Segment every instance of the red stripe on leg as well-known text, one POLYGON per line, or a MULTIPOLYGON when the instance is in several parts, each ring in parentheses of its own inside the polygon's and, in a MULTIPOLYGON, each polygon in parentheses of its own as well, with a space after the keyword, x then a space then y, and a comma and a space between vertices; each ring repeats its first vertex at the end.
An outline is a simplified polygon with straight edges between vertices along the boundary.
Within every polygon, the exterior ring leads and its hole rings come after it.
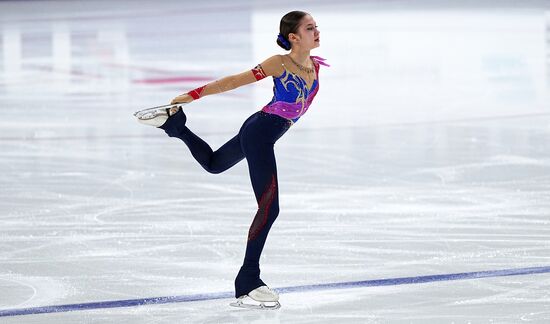
POLYGON ((272 179, 271 183, 261 196, 263 197, 260 198, 258 210, 255 217, 249 230, 248 240, 254 240, 260 233, 263 229, 267 223, 269 214, 269 210, 275 197, 276 193, 276 180, 275 175, 272 175, 272 179))

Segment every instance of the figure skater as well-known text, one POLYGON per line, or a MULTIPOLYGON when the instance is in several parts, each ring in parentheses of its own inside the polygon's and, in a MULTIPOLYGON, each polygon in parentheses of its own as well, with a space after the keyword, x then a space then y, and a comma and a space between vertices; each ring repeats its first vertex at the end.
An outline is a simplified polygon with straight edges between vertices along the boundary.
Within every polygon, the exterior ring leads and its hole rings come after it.
POLYGON ((214 81, 173 99, 172 104, 184 104, 208 95, 225 92, 272 76, 274 83, 274 95, 272 100, 259 111, 253 114, 244 122, 237 135, 215 151, 205 142, 185 126, 186 116, 180 107, 157 109, 152 108, 136 113, 140 122, 161 128, 171 137, 179 138, 187 145, 193 156, 204 169, 211 173, 222 173, 246 157, 250 178, 258 206, 257 212, 249 230, 244 262, 235 279, 235 296, 237 300, 232 306, 251 308, 280 308, 278 293, 266 286, 260 278, 259 262, 261 253, 270 229, 279 213, 279 201, 277 173, 274 151, 274 144, 308 109, 319 89, 318 71, 320 65, 330 66, 322 58, 310 55, 310 51, 320 45, 320 33, 312 16, 303 11, 292 11, 283 16, 280 22, 280 33, 277 39, 277 44, 291 53, 284 55, 274 55, 252 69, 214 81))

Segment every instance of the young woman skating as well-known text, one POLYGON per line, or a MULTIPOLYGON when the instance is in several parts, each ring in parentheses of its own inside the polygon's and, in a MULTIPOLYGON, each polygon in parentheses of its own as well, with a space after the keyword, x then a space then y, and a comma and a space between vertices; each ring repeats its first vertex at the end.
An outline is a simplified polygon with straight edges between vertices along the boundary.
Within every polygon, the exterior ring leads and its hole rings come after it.
POLYGON ((171 137, 179 138, 187 145, 193 156, 204 169, 211 173, 221 173, 245 158, 248 164, 249 173, 258 206, 257 212, 249 230, 244 262, 235 280, 235 295, 238 300, 230 305, 239 307, 262 308, 280 308, 278 294, 267 286, 260 278, 259 260, 270 229, 279 213, 279 200, 277 173, 274 151, 274 144, 300 117, 306 113, 319 89, 319 65, 328 66, 321 57, 310 56, 310 51, 320 46, 320 34, 315 21, 310 14, 300 11, 292 11, 283 16, 280 22, 280 33, 277 39, 277 44, 286 50, 290 50, 289 54, 271 56, 251 70, 238 74, 225 77, 178 96, 172 100, 172 105, 189 103, 205 96, 225 92, 272 76, 274 84, 274 95, 271 101, 259 111, 251 115, 243 124, 237 135, 215 151, 205 142, 186 127, 186 116, 180 106, 169 108, 144 110, 135 114, 141 122, 161 128, 171 137))

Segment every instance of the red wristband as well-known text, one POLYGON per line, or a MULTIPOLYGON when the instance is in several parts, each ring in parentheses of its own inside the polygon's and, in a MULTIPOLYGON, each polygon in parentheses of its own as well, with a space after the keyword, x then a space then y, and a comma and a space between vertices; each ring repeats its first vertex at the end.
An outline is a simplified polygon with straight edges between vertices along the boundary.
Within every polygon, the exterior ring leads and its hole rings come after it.
POLYGON ((189 95, 195 100, 200 98, 204 89, 206 86, 205 84, 204 86, 197 88, 188 92, 187 94, 189 95))

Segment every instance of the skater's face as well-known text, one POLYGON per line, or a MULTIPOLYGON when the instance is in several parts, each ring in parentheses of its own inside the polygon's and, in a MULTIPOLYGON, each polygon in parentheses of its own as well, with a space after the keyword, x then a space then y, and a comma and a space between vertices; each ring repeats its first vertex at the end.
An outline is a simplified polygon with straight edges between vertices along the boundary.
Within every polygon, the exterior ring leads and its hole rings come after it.
POLYGON ((289 34, 289 40, 294 40, 294 44, 305 50, 309 50, 320 46, 320 32, 317 28, 316 23, 312 16, 308 14, 303 17, 298 28, 297 33, 293 33, 289 34))

